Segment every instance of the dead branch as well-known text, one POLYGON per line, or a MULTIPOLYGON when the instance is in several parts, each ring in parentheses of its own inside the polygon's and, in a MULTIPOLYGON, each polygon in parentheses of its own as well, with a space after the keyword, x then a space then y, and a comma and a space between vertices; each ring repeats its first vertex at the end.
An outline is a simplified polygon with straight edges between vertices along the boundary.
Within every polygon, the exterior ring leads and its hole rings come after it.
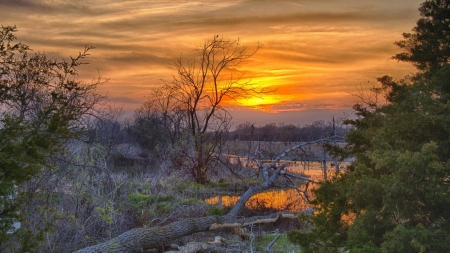
MULTIPOLYGON (((284 171, 286 164, 276 165, 280 160, 290 152, 301 147, 308 145, 325 142, 337 137, 336 136, 299 144, 288 149, 281 154, 272 162, 268 164, 260 164, 259 168, 262 172, 264 180, 262 184, 250 187, 240 198, 230 212, 223 216, 211 216, 181 220, 164 226, 148 228, 136 228, 128 231, 106 242, 95 245, 76 251, 78 253, 87 253, 126 252, 141 252, 144 250, 162 247, 169 244, 176 239, 199 232, 215 230, 221 228, 236 228, 237 232, 245 236, 245 231, 243 227, 255 224, 271 223, 276 221, 281 218, 296 218, 297 216, 291 213, 275 213, 268 216, 237 219, 237 215, 244 206, 247 201, 254 195, 268 189, 273 186, 278 176, 283 175, 294 176, 294 174, 284 171)), ((315 181, 298 176, 300 178, 310 182, 315 181)))
POLYGON ((281 175, 287 176, 289 178, 295 178, 303 180, 308 182, 315 183, 319 183, 319 182, 309 178, 310 177, 301 176, 303 175, 296 174, 286 171, 281 171, 280 174, 281 175))
POLYGON ((258 224, 262 224, 273 223, 279 220, 280 219, 297 219, 298 215, 293 213, 279 212, 281 213, 276 213, 265 216, 256 216, 248 218, 244 218, 235 222, 231 223, 213 223, 209 229, 210 230, 215 230, 224 228, 228 228, 243 227, 258 224))

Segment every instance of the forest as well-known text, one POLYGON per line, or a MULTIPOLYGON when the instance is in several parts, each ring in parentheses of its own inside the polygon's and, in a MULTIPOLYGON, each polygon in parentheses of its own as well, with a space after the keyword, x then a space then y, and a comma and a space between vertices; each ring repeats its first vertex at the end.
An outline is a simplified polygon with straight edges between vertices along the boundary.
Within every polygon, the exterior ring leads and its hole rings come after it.
POLYGON ((201 45, 196 58, 188 59, 181 56, 172 64, 173 80, 166 80, 130 118, 124 118, 122 109, 108 103, 107 96, 99 93, 96 88, 109 80, 99 76, 88 83, 80 79, 80 68, 89 63, 89 56, 96 50, 88 45, 75 56, 59 60, 33 50, 17 38, 15 26, 0 26, 0 252, 333 252, 448 252, 450 248, 450 70, 450 0, 427 0, 419 6, 420 17, 411 33, 403 33, 403 40, 394 42, 400 50, 392 59, 413 64, 418 71, 397 80, 388 75, 377 78, 378 84, 369 91, 355 94, 360 101, 354 105, 355 118, 346 115, 302 125, 287 125, 282 122, 270 122, 259 127, 250 122, 234 126, 231 116, 223 102, 227 99, 257 97, 274 91, 259 86, 231 72, 257 53, 260 48, 250 49, 238 41, 216 36, 201 45))

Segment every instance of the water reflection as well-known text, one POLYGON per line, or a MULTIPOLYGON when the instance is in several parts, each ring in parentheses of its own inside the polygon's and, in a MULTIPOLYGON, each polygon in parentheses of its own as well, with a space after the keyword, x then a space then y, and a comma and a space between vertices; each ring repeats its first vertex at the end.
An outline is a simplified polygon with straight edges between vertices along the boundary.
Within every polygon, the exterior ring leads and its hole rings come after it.
MULTIPOLYGON (((295 189, 279 189, 277 190, 271 190, 256 194, 247 201, 246 207, 253 210, 270 209, 280 211, 286 211, 297 212, 306 210, 309 208, 309 204, 305 200, 301 193, 300 193, 295 189)), ((303 174, 308 176, 312 179, 319 181, 323 180, 324 176, 323 169, 323 164, 320 162, 304 162, 284 161, 291 165, 286 169, 291 172, 303 174)), ((208 203, 213 205, 234 206, 238 200, 240 196, 217 196, 204 200, 208 203)), ((334 162, 327 162, 327 170, 328 178, 335 176, 334 162)), ((317 187, 317 184, 310 184, 308 190, 308 195, 312 197, 311 190, 317 187)), ((343 168, 348 165, 348 163, 340 163, 343 168)), ((304 190, 304 186, 301 186, 301 189, 304 190)))
MULTIPOLYGON (((301 193, 300 193, 295 189, 280 189, 276 190, 271 190, 252 196, 246 204, 246 208, 254 210, 263 209, 271 209, 281 211, 287 211, 296 212, 305 210, 309 208, 309 204, 305 200, 301 193)), ((303 165, 291 166, 287 169, 292 172, 304 174, 317 181, 321 181, 323 177, 322 163, 316 162, 310 162, 307 167, 303 165)), ((216 197, 209 198, 205 200, 207 203, 215 205, 234 206, 240 196, 214 196, 216 197)), ((331 163, 327 165, 329 178, 334 175, 334 170, 332 168, 331 163)), ((310 184, 308 190, 308 195, 312 197, 311 190, 318 186, 316 184, 310 184)), ((304 190, 304 186, 301 186, 301 189, 304 190)))
MULTIPOLYGON (((299 192, 294 189, 290 189, 288 190, 272 190, 257 194, 253 196, 247 201, 246 206, 248 209, 257 210, 264 209, 283 210, 290 211, 294 212, 302 210, 306 210, 308 207, 306 203, 300 195, 299 192)), ((211 204, 227 206, 234 206, 240 196, 217 196, 204 200, 208 203, 211 204)))

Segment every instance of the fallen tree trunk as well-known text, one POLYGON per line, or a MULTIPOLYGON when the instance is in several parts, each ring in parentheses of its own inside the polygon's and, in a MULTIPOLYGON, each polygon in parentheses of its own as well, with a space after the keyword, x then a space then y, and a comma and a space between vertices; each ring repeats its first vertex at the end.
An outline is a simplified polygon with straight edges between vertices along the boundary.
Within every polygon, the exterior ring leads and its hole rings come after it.
MULTIPOLYGON (((136 228, 128 231, 106 242, 95 245, 76 251, 76 253, 84 253, 137 252, 142 252, 143 250, 162 247, 171 243, 176 239, 192 234, 216 229, 224 227, 239 227, 246 224, 250 224, 248 219, 245 224, 243 223, 235 222, 235 218, 240 209, 243 207, 248 199, 255 194, 261 192, 270 186, 269 180, 263 184, 250 188, 243 194, 238 202, 228 214, 223 216, 211 216, 196 218, 186 219, 175 222, 165 226, 148 228, 136 228)), ((261 219, 256 219, 255 223, 262 223, 261 219)), ((279 172, 285 166, 281 166, 276 170, 279 172)), ((273 220, 274 217, 267 217, 273 220)), ((270 177, 274 180, 275 178, 270 177)))
POLYGON ((149 228, 136 228, 128 231, 106 242, 95 245, 76 251, 76 253, 87 253, 132 252, 142 252, 143 250, 162 247, 171 243, 175 240, 184 236, 199 232, 208 231, 212 224, 217 223, 222 223, 223 217, 221 216, 208 216, 206 217, 187 219, 175 222, 165 226, 149 228))
POLYGON ((246 237, 246 234, 239 234, 241 227, 255 224, 272 223, 281 218, 296 219, 297 215, 290 213, 277 213, 266 216, 262 216, 247 218, 230 223, 228 216, 211 216, 187 219, 175 222, 165 226, 149 228, 138 228, 130 230, 106 242, 94 245, 75 252, 80 253, 133 252, 141 252, 148 249, 159 248, 169 245, 175 240, 184 236, 199 232, 210 231, 226 228, 237 229, 236 233, 242 237, 246 237))
MULTIPOLYGON (((161 227, 145 228, 136 228, 128 231, 106 242, 95 245, 77 251, 74 253, 109 253, 142 252, 147 249, 158 248, 169 245, 176 239, 199 232, 203 232, 223 228, 237 228, 238 232, 242 226, 252 224, 274 222, 280 218, 295 218, 294 214, 277 213, 264 217, 245 218, 241 223, 236 219, 237 215, 251 197, 256 194, 266 190, 273 185, 278 176, 294 176, 290 173, 285 173, 283 170, 287 164, 276 165, 288 153, 297 148, 314 143, 326 141, 331 138, 325 138, 317 141, 299 144, 287 150, 281 154, 270 164, 258 164, 259 169, 261 170, 264 181, 262 184, 251 187, 243 194, 229 213, 223 216, 211 216, 181 220, 161 227)), ((305 180, 314 183, 315 181, 309 180, 305 178, 305 180)))

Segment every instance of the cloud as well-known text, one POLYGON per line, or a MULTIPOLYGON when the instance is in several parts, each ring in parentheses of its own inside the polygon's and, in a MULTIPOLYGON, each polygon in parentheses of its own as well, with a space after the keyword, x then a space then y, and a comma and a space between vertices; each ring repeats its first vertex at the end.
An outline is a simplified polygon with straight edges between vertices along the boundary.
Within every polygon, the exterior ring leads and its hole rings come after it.
POLYGON ((126 67, 126 65, 130 66, 137 65, 144 66, 155 65, 162 66, 171 64, 176 59, 172 57, 161 57, 151 53, 137 52, 130 52, 128 53, 124 53, 122 54, 109 56, 105 57, 105 63, 109 63, 116 66, 121 67, 126 67))
POLYGON ((399 50, 392 42, 401 39, 401 33, 411 30, 419 16, 417 9, 422 0, 395 1, 389 0, 282 0, 278 1, 260 0, 238 1, 201 0, 193 1, 175 0, 171 1, 115 0, 82 1, 68 0, 0 0, 0 14, 2 25, 17 25, 19 40, 29 45, 33 49, 53 56, 66 58, 70 55, 75 55, 88 44, 96 47, 87 59, 91 64, 87 66, 86 77, 96 76, 97 72, 111 80, 99 89, 109 94, 112 100, 130 107, 137 106, 144 101, 144 95, 149 94, 152 88, 160 85, 160 79, 171 79, 172 71, 167 67, 181 54, 187 58, 192 57, 203 42, 215 35, 222 35, 226 38, 235 39, 240 38, 242 43, 253 49, 259 41, 263 46, 254 56, 243 64, 237 71, 258 84, 277 88, 276 98, 281 104, 265 105, 265 109, 280 112, 319 109, 327 110, 352 104, 352 98, 347 94, 356 86, 384 74, 391 74, 398 77, 413 71, 412 67, 387 60, 399 50))
POLYGON ((290 102, 291 103, 286 103, 274 105, 272 105, 272 110, 279 112, 299 111, 310 110, 347 110, 352 108, 353 104, 343 103, 338 104, 332 103, 324 103, 310 104, 306 103, 290 102))
POLYGON ((0 0, 0 5, 1 5, 3 9, 20 9, 21 11, 26 10, 30 11, 31 12, 33 10, 39 12, 47 12, 51 10, 50 6, 44 2, 40 1, 26 0, 13 0, 15 1, 7 0, 0 0))

